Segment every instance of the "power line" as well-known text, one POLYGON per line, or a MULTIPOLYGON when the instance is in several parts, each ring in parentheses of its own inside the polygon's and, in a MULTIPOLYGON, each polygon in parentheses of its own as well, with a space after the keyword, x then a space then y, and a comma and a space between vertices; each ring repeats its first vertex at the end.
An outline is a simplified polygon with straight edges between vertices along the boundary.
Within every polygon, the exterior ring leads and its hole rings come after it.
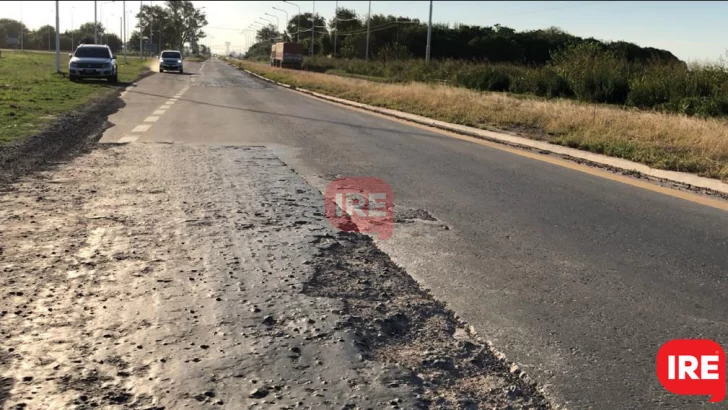
MULTIPOLYGON (((415 22, 394 21, 390 22, 377 26, 373 27, 370 31, 382 31, 394 27, 398 24, 421 24, 423 23, 415 22)), ((340 32, 339 35, 352 35, 363 34, 367 32, 367 29, 363 29, 356 31, 344 32, 340 32)))

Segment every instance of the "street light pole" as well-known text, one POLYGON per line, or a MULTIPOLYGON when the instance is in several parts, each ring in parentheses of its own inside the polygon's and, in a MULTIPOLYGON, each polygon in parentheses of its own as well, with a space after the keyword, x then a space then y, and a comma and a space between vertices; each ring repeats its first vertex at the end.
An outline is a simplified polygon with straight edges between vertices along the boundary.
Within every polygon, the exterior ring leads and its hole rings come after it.
POLYGON ((141 23, 142 16, 141 11, 142 13, 143 0, 140 0, 139 21, 139 36, 140 38, 139 55, 140 60, 142 57, 143 42, 143 38, 142 21, 141 23))
POLYGON ((432 18, 433 2, 434 1, 430 0, 429 14, 428 27, 427 37, 426 56, 426 62, 430 62, 431 56, 431 42, 432 22, 432 18))
POLYGON ((300 10, 300 6, 299 6, 296 4, 289 1, 282 1, 285 3, 293 5, 297 7, 297 25, 296 42, 299 42, 299 35, 301 26, 300 25, 300 14, 301 16, 300 10))
POLYGON ((312 7, 312 33, 311 52, 311 56, 315 55, 314 54, 315 33, 315 0, 311 2, 313 3, 312 7))
POLYGON ((279 17, 269 13, 263 13, 266 15, 276 18, 277 26, 279 30, 280 28, 280 22, 279 17))
POLYGON ((287 26, 289 22, 288 15, 288 14, 285 10, 275 7, 271 7, 274 9, 278 11, 280 11, 284 13, 285 15, 285 24, 284 31, 288 30, 287 29, 287 26))
POLYGON ((367 21, 367 29, 366 44, 366 48, 365 61, 368 61, 369 55, 369 51, 370 33, 371 13, 371 0, 369 2, 369 7, 367 21))
POLYGON ((334 37, 333 54, 335 58, 336 56, 336 51, 338 32, 338 0, 335 3, 335 12, 334 21, 335 25, 334 30, 334 37))
POLYGON ((264 27, 268 27, 269 25, 273 25, 273 22, 271 20, 261 17, 258 18, 261 20, 263 20, 269 23, 270 24, 264 24, 264 27))
POLYGON ((97 29, 98 24, 97 21, 97 2, 98 1, 94 0, 94 44, 98 44, 97 29))
POLYGON ((60 74, 60 43, 59 20, 59 2, 60 1, 56 0, 55 4, 56 6, 56 37, 55 41, 56 49, 55 58, 56 72, 60 74))
POLYGON ((75 51, 74 50, 74 29, 73 16, 75 8, 75 6, 72 6, 71 25, 71 52, 75 51))
MULTIPOLYGON (((150 15, 149 30, 150 34, 149 41, 150 48, 153 49, 153 15, 152 4, 153 6, 152 0, 150 0, 150 15)), ((151 58, 151 53, 150 56, 151 58)))
POLYGON ((122 29, 123 44, 124 60, 124 64, 127 64, 127 51, 128 45, 126 39, 126 15, 125 4, 125 0, 121 3, 123 3, 123 31, 122 29))

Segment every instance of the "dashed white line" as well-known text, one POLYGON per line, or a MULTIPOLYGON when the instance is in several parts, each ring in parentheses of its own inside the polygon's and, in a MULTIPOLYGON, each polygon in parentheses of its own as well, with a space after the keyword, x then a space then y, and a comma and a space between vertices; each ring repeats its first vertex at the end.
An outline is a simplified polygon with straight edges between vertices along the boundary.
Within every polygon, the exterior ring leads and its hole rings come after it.
POLYGON ((137 125, 132 131, 132 132, 137 133, 142 133, 147 131, 151 126, 152 125, 137 125))
POLYGON ((118 142, 121 143, 130 143, 135 141, 140 137, 136 135, 125 135, 125 136, 121 138, 118 142))
MULTIPOLYGON (((188 84, 180 90, 175 96, 171 98, 156 110, 152 113, 154 114, 144 119, 144 123, 156 123, 159 119, 174 103, 182 97, 182 95, 190 88, 188 84)), ((152 124, 142 124, 137 126, 131 131, 134 133, 143 133, 149 130, 152 124)), ((139 137, 138 135, 124 135, 119 141, 119 143, 128 143, 136 141, 139 137)))

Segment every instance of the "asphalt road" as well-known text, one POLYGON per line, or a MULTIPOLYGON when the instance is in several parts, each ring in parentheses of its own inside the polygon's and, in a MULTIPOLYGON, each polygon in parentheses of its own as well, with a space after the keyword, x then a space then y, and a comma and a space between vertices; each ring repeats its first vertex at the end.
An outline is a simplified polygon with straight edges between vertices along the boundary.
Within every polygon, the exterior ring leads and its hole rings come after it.
POLYGON ((127 106, 109 119, 116 125, 105 132, 102 142, 266 145, 298 173, 320 188, 337 176, 376 176, 391 184, 397 208, 423 209, 451 229, 444 230, 425 223, 396 225, 393 238, 378 244, 421 283, 473 325, 479 333, 543 384, 555 401, 570 408, 699 408, 707 404, 706 397, 679 397, 665 392, 656 380, 654 359, 660 344, 675 338, 709 338, 724 344, 728 341, 728 282, 728 213, 703 205, 452 137, 324 102, 252 78, 216 60, 202 64, 188 63, 185 74, 157 74, 146 78, 123 96, 127 106))

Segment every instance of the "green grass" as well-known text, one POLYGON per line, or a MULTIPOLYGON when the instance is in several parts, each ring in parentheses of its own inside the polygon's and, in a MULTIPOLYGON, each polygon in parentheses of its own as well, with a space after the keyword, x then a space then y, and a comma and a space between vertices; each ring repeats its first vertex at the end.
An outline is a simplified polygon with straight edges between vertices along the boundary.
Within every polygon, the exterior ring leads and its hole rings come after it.
MULTIPOLYGON (((50 123, 58 115, 69 111, 96 97, 116 90, 104 80, 88 80, 78 83, 70 82, 66 76, 55 73, 55 55, 51 53, 40 53, 3 51, 0 60, 0 145, 37 133, 50 123)), ((126 65, 123 64, 123 58, 119 58, 119 82, 129 82, 148 69, 148 60, 128 59, 126 65)), ((62 53, 61 58, 61 70, 67 72, 68 53, 62 53)))

